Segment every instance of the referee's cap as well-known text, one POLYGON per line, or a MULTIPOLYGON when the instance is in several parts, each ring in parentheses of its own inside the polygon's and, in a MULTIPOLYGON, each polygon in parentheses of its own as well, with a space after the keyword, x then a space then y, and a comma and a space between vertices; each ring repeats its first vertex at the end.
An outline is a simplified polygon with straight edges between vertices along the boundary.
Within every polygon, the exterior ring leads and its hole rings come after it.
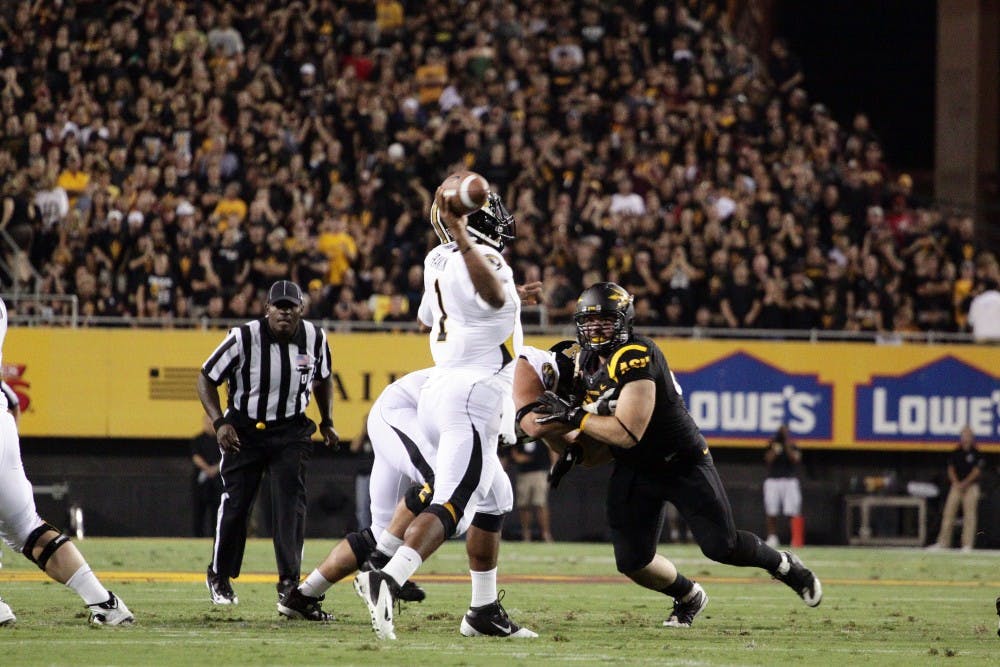
POLYGON ((295 283, 285 280, 275 282, 270 288, 268 300, 269 304, 276 304, 282 302, 286 302, 291 303, 296 306, 302 305, 302 294, 300 289, 295 283))

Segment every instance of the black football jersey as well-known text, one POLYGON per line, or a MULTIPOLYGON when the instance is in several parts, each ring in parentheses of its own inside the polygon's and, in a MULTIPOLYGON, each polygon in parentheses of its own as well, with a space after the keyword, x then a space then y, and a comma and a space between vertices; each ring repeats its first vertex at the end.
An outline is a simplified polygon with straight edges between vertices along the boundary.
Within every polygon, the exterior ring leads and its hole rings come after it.
POLYGON ((631 448, 609 447, 616 460, 647 470, 661 467, 673 461, 688 460, 704 456, 707 452, 707 444, 686 408, 681 392, 662 352, 651 339, 641 336, 633 336, 628 342, 615 350, 604 364, 595 352, 581 351, 580 368, 584 393, 582 404, 588 404, 611 391, 610 398, 616 399, 624 386, 630 382, 645 379, 652 380, 655 385, 655 406, 648 427, 637 445, 631 448))

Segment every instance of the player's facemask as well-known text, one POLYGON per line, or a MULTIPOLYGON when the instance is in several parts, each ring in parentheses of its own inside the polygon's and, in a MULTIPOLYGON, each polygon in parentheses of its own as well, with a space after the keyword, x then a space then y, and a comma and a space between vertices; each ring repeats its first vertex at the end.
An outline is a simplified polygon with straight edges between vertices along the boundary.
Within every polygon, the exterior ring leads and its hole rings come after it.
POLYGON ((583 349, 606 355, 619 346, 627 342, 632 334, 632 324, 634 317, 633 299, 629 293, 617 284, 605 282, 596 284, 585 290, 578 299, 574 318, 577 329, 577 339, 583 349))

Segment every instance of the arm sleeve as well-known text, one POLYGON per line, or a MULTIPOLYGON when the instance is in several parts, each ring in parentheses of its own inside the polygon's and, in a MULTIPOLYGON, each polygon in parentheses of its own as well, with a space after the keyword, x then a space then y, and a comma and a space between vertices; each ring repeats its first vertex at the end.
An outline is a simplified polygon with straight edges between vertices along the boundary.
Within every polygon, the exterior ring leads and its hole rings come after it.
POLYGON ((327 339, 325 331, 321 327, 317 327, 317 337, 320 350, 317 361, 317 378, 324 380, 330 377, 332 373, 332 356, 327 339))
POLYGON ((217 386, 221 384, 237 366, 240 358, 241 351, 239 327, 235 327, 229 331, 226 337, 202 366, 202 373, 217 386))
POLYGON ((427 293, 425 290, 418 308, 418 320, 426 326, 431 327, 433 326, 432 309, 428 301, 427 293))

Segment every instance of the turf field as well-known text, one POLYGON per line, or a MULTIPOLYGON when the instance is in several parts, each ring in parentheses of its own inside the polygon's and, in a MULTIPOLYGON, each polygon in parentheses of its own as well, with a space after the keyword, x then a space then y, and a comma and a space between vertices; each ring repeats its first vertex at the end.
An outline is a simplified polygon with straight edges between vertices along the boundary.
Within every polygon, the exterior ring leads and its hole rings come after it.
MULTIPOLYGON (((375 641, 364 607, 347 579, 331 589, 324 607, 336 615, 335 623, 290 622, 276 615, 272 549, 269 540, 250 540, 242 578, 233 582, 241 603, 235 608, 212 607, 203 581, 210 548, 209 540, 89 538, 79 545, 106 585, 121 596, 138 618, 135 626, 119 628, 88 627, 86 610, 73 592, 44 578, 32 564, 4 549, 0 593, 18 615, 17 625, 0 629, 0 665, 435 665, 623 664, 752 665, 941 664, 1000 664, 1000 644, 994 600, 1000 593, 1000 552, 934 553, 905 549, 810 547, 798 552, 824 583, 823 605, 810 610, 788 588, 756 570, 721 566, 705 559, 695 547, 664 545, 660 552, 673 558, 683 572, 702 583, 711 601, 692 629, 662 628, 671 604, 665 597, 639 588, 616 574, 609 544, 504 544, 501 557, 500 587, 506 590, 504 605, 514 620, 539 632, 538 640, 468 639, 458 634, 460 616, 468 605, 469 589, 463 544, 450 542, 424 565, 416 578, 429 593, 426 602, 406 605, 396 616, 397 642, 375 641)), ((304 568, 310 568, 327 553, 332 541, 307 540, 304 568)))

